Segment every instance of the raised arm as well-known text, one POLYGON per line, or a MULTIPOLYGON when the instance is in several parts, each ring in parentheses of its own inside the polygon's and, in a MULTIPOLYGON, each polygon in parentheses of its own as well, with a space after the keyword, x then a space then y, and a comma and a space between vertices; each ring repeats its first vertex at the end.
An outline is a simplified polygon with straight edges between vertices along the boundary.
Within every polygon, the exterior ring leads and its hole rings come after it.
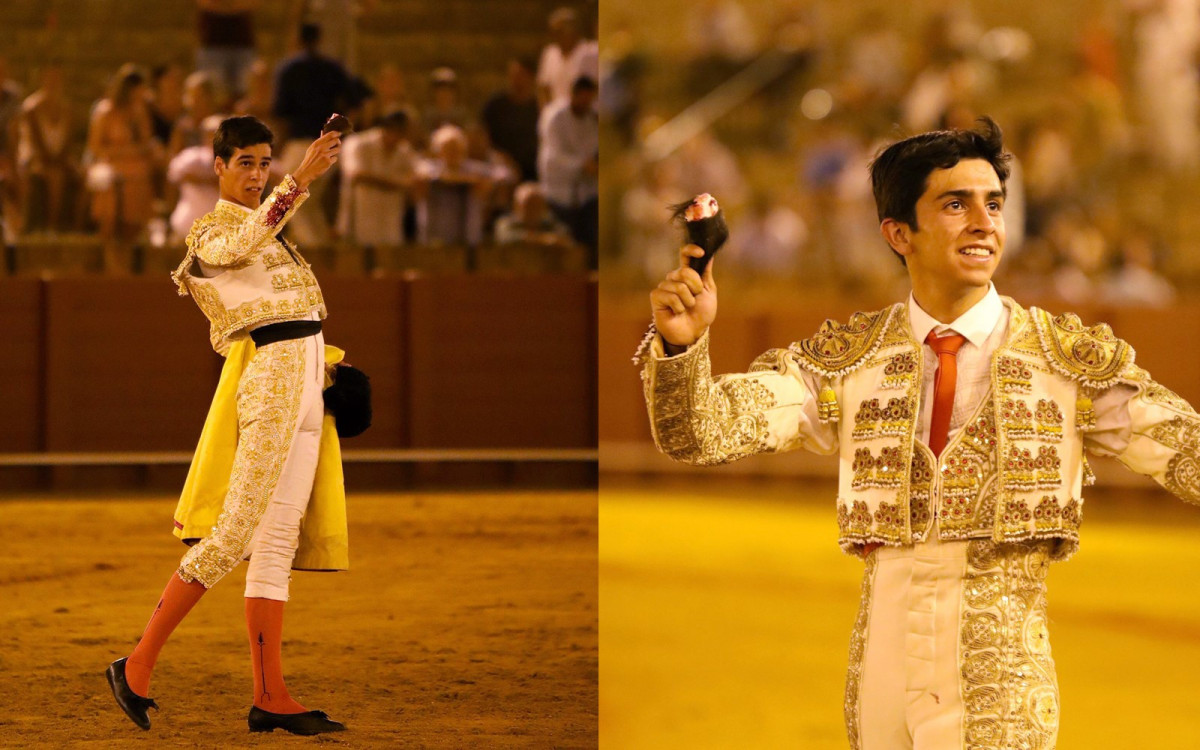
POLYGON ((241 265, 268 246, 274 238, 308 196, 308 192, 300 188, 291 174, 286 176, 265 200, 236 227, 214 223, 199 222, 187 239, 189 246, 200 259, 209 265, 227 267, 241 265))
POLYGON ((644 393, 656 447, 674 459, 697 465, 722 464, 759 453, 778 452, 801 447, 826 455, 837 450, 836 425, 823 423, 818 418, 816 385, 787 350, 771 350, 757 359, 747 373, 712 377, 708 351, 708 329, 716 315, 716 289, 710 261, 703 279, 686 264, 690 258, 703 256, 703 249, 691 244, 681 251, 681 263, 651 294, 655 329, 642 352, 644 393))

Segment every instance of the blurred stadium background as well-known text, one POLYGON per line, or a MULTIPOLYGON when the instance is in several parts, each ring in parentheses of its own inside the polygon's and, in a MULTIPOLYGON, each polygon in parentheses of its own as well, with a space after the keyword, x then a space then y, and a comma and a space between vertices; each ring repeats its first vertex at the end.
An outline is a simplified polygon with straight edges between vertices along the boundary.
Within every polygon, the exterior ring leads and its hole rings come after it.
MULTIPOLYGON (((324 336, 373 378, 375 425, 364 436, 344 443, 354 571, 336 576, 299 576, 289 652, 312 703, 341 690, 356 704, 375 706, 359 716, 353 746, 595 746, 597 690, 595 260, 539 179, 537 119, 562 103, 559 94, 541 87, 548 48, 574 45, 595 60, 595 0, 441 0, 173 0, 17 1, 0 4, 0 318, 6 333, 8 367, 0 368, 5 415, 0 436, 0 586, 6 644, 0 652, 2 722, 17 729, 0 746, 109 746, 108 732, 126 729, 102 679, 103 665, 129 648, 181 547, 170 535, 171 514, 223 363, 207 344, 207 324, 191 300, 178 298, 168 275, 184 254, 172 213, 205 185, 174 160, 204 142, 205 117, 253 112, 284 132, 290 116, 276 107, 276 71, 296 54, 300 21, 322 26, 322 54, 339 62, 348 78, 335 97, 361 133, 378 131, 390 113, 402 112, 400 168, 410 180, 392 193, 400 209, 368 217, 388 221, 394 240, 361 237, 362 225, 338 223, 357 185, 346 158, 305 212, 324 214, 327 226, 310 241, 294 236, 319 275, 330 313, 324 336), (478 190, 468 193, 438 183, 452 159, 431 136, 446 124, 460 128, 478 190), (369 685, 321 687, 330 672, 371 674, 369 685), (572 32, 548 21, 560 5, 574 21, 572 32), (234 73, 202 67, 233 63, 234 73)), ((244 718, 240 583, 231 580, 203 615, 183 627, 165 656, 179 671, 163 679, 163 691, 193 698, 194 720, 147 741, 190 746, 216 723, 235 730, 244 718), (203 699, 188 674, 236 674, 203 688, 229 704, 229 723, 202 713, 203 699)), ((356 167, 370 177, 370 158, 356 167)))
MULTIPOLYGON (((652 449, 633 354, 649 320, 647 293, 676 261, 681 232, 669 224, 668 205, 705 191, 719 198, 733 234, 715 265, 722 301, 712 340, 714 372, 743 371, 759 352, 811 335, 822 322, 904 299, 907 278, 878 235, 866 166, 880 145, 908 134, 991 116, 1000 123, 1017 164, 1005 213, 1010 239, 996 286, 1021 302, 1108 323, 1138 351, 1138 362, 1195 404, 1200 397, 1200 352, 1188 344, 1200 325, 1200 226, 1191 201, 1198 185, 1200 4, 1192 0, 1127 0, 1005 3, 670 0, 652 4, 605 0, 602 24, 601 289, 599 299, 599 424, 601 465, 602 747, 844 747, 842 681, 861 565, 836 550, 833 511, 835 462, 804 454, 764 457, 705 471, 673 464, 652 449)), ((1190 671, 1200 662, 1199 613, 1173 593, 1178 573, 1198 560, 1185 540, 1200 527, 1200 513, 1116 465, 1099 462, 1080 555, 1052 573, 1049 616, 1065 706, 1060 748, 1161 747, 1192 742, 1173 712, 1191 710, 1190 671)))

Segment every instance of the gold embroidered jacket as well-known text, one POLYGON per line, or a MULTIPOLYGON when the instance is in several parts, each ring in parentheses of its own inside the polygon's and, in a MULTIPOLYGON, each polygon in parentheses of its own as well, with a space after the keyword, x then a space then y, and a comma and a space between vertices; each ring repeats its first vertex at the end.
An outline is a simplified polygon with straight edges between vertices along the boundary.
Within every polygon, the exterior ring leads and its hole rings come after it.
POLYGON ((1085 434, 1097 424, 1092 399, 1119 385, 1126 389, 1130 433, 1116 457, 1132 470, 1150 476, 1182 499, 1200 504, 1200 414, 1134 364, 1134 350, 1103 324, 1086 328, 1073 313, 1055 317, 1035 307, 1027 310, 1006 298, 1011 314, 1007 337, 992 357, 990 391, 938 458, 916 438, 924 365, 921 344, 913 336, 904 303, 873 313, 856 313, 845 325, 828 320, 814 337, 760 355, 747 373, 711 377, 707 333, 683 354, 667 358, 656 335, 643 359, 643 383, 655 444, 674 459, 699 465, 719 464, 756 454, 801 448, 840 456, 838 515, 841 547, 851 553, 870 542, 905 546, 926 539, 936 518, 939 539, 989 538, 998 541, 1058 539, 1057 557, 1067 557, 1077 548, 1082 506, 1081 487, 1094 481, 1084 455, 1085 434), (816 394, 805 381, 821 383, 816 394))
POLYGON ((255 211, 248 213, 224 202, 196 221, 186 239, 187 253, 172 277, 178 286, 180 296, 191 295, 211 323, 210 340, 215 350, 225 356, 233 340, 246 337, 248 326, 306 318, 314 311, 322 319, 327 315, 322 294, 311 268, 292 243, 279 239, 277 234, 308 196, 288 174, 255 211), (214 274, 206 274, 199 261, 220 270, 214 274))

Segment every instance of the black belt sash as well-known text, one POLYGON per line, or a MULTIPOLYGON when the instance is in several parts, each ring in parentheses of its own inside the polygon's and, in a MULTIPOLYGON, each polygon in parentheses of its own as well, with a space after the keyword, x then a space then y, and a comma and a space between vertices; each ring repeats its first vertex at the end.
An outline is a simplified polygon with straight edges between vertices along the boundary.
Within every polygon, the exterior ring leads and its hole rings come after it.
POLYGON ((296 321, 288 321, 267 325, 250 331, 250 336, 257 348, 276 342, 302 338, 315 335, 322 331, 322 322, 318 320, 298 320, 296 321))

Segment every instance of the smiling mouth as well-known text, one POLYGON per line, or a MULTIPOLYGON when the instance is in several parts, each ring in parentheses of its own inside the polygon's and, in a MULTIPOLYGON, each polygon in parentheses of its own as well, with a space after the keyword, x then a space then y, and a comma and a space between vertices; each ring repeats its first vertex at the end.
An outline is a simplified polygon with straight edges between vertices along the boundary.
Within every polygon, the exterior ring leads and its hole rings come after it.
POLYGON ((979 246, 967 246, 969 247, 960 248, 958 253, 970 257, 989 258, 996 254, 994 250, 990 248, 979 246))

